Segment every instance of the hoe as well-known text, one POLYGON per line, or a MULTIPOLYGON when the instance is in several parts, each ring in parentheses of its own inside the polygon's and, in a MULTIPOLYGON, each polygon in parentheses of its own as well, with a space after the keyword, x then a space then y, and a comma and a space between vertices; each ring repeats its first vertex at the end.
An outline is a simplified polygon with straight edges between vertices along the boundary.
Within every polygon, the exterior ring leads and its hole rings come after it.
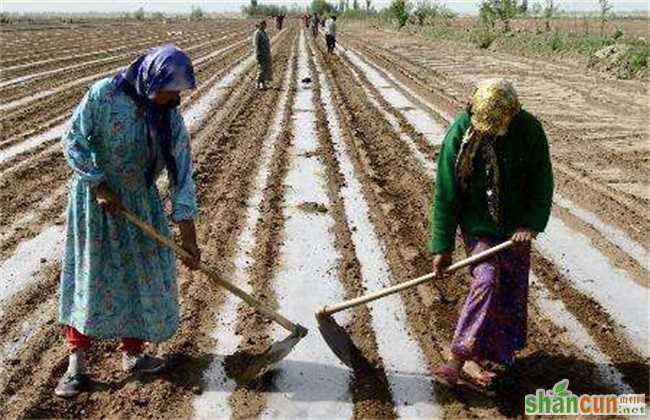
MULTIPOLYGON (((270 309, 258 300, 230 282, 225 280, 214 270, 208 267, 201 261, 198 268, 216 285, 226 289, 243 300, 262 314, 276 322, 291 333, 288 337, 281 341, 274 343, 262 353, 254 355, 253 359, 246 361, 247 365, 239 378, 235 378, 240 382, 246 383, 262 372, 268 370, 271 366, 285 358, 299 341, 307 335, 308 330, 304 327, 290 321, 278 313, 270 309)), ((121 215, 144 232, 147 236, 172 249, 179 255, 186 258, 192 258, 189 253, 159 232, 152 226, 144 222, 131 213, 125 210, 120 210, 121 215)))
MULTIPOLYGON (((348 367, 353 368, 355 361, 360 362, 365 361, 360 350, 354 343, 345 329, 336 323, 332 316, 335 313, 411 288, 434 278, 435 274, 431 273, 400 284, 375 291, 368 294, 339 303, 323 307, 316 315, 317 320, 321 334, 329 347, 338 358, 348 367)), ((513 245, 513 241, 507 241, 496 246, 453 264, 444 271, 445 276, 464 267, 479 262, 513 245)))

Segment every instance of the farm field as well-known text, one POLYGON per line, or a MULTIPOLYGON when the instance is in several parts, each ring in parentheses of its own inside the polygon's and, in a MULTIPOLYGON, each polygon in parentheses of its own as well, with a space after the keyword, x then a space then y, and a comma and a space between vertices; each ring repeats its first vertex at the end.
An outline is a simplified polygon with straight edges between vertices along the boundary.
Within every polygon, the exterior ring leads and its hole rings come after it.
MULTIPOLYGON (((250 40, 254 21, 222 19, 162 24, 83 25, 1 28, 0 46, 0 417, 230 417, 449 418, 522 416, 524 395, 567 378, 573 394, 649 393, 650 156, 647 83, 640 81, 617 81, 573 66, 462 46, 384 30, 341 26, 336 55, 328 56, 322 35, 315 39, 293 18, 282 31, 271 30, 275 90, 255 90, 256 63, 250 40), (237 351, 260 351, 286 333, 223 290, 215 289, 208 279, 179 265, 180 327, 174 339, 149 349, 169 360, 170 368, 161 376, 128 376, 119 369, 118 341, 98 342, 89 358, 94 390, 69 401, 53 397, 53 389, 67 366, 67 349, 57 319, 57 298, 69 169, 62 154, 60 138, 66 121, 91 82, 113 74, 149 47, 171 42, 183 48, 193 59, 199 87, 183 98, 182 111, 191 136, 200 213, 197 228, 204 261, 280 312, 311 330, 282 363, 246 388, 227 376, 223 358, 237 351), (528 318, 529 344, 490 395, 462 385, 450 391, 431 382, 431 369, 442 362, 471 279, 465 270, 442 280, 336 315, 371 363, 351 370, 338 361, 320 337, 313 314, 320 307, 428 273, 433 260, 426 248, 437 153, 447 128, 464 106, 474 82, 499 75, 512 79, 526 108, 541 118, 550 141, 556 182, 553 214, 548 227, 534 246, 528 318)), ((455 259, 465 256, 459 245, 455 259)))
MULTIPOLYGON (((650 31, 648 27, 648 22, 646 17, 642 15, 637 16, 632 15, 625 17, 618 16, 609 18, 605 23, 603 29, 604 35, 613 36, 619 29, 626 37, 633 38, 637 38, 642 37, 647 39, 650 31)), ((562 16, 554 18, 550 22, 551 28, 560 32, 582 34, 586 32, 596 35, 600 34, 601 26, 600 20, 594 16, 562 16)), ((512 23, 513 30, 524 30, 533 31, 538 29, 543 30, 545 23, 544 18, 517 18, 512 23)), ((477 24, 477 17, 464 16, 454 19, 453 24, 466 28, 471 28, 477 24)))

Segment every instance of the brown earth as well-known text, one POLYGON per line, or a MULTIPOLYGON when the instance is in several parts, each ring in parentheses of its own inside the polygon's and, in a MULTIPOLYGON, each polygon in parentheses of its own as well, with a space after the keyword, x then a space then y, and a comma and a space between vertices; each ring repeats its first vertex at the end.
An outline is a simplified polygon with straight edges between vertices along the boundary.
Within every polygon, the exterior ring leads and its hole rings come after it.
MULTIPOLYGON (((448 124, 445 114, 455 115, 461 108, 474 80, 496 73, 512 78, 521 92, 525 105, 541 117, 551 140, 558 191, 649 247, 650 219, 647 215, 648 151, 644 144, 647 109, 646 89, 636 82, 620 82, 578 72, 570 66, 427 41, 419 37, 382 31, 349 31, 340 36, 342 43, 395 77, 436 109, 411 96, 414 103, 442 125, 448 124)), ((58 261, 43 261, 31 284, 1 304, 6 311, 0 323, 0 348, 21 340, 23 324, 41 313, 43 322, 10 359, 0 366, 0 414, 3 418, 36 417, 191 417, 193 397, 205 391, 204 374, 209 364, 226 355, 213 355, 216 339, 212 334, 223 311, 225 292, 212 286, 208 278, 179 266, 180 327, 175 338, 150 350, 169 359, 170 367, 162 376, 129 376, 120 372, 117 341, 98 342, 89 356, 94 390, 71 400, 55 399, 51 392, 66 366, 66 349, 57 318, 58 261)), ((201 212, 197 226, 204 261, 227 278, 233 274, 238 241, 263 146, 276 113, 283 115, 278 140, 271 152, 269 177, 254 230, 255 245, 246 277, 253 295, 275 309, 279 298, 272 282, 279 267, 286 218, 283 208, 294 128, 292 111, 297 89, 298 26, 293 23, 273 39, 275 88, 261 92, 254 89, 255 66, 250 66, 228 89, 205 122, 192 133, 196 183, 201 212), (288 92, 286 106, 278 108, 282 91, 288 92)), ((391 114, 425 157, 433 161, 439 152, 378 91, 343 53, 328 57, 323 41, 308 38, 308 63, 315 77, 321 71, 330 88, 346 146, 369 207, 368 217, 385 247, 385 256, 396 283, 429 272, 432 260, 426 249, 433 180, 367 94, 377 97, 380 108, 391 114)), ((563 333, 531 298, 528 315, 529 329, 528 346, 488 393, 465 382, 451 390, 435 386, 432 398, 443 409, 445 418, 490 417, 522 417, 524 395, 568 377, 573 393, 608 393, 614 390, 599 378, 597 364, 563 333)), ((0 261, 12 255, 19 244, 35 236, 53 223, 63 224, 65 185, 70 175, 55 141, 5 163, 0 170, 0 261), (23 215, 34 212, 30 222, 20 222, 23 215)), ((648 361, 638 354, 604 308, 572 286, 571 279, 549 260, 533 252, 534 273, 551 294, 566 306, 638 394, 649 391, 648 361)), ((470 281, 466 271, 400 294, 408 316, 404 326, 422 351, 428 369, 442 362, 470 281)), ((317 124, 318 158, 323 164, 330 206, 305 201, 301 207, 306 212, 328 213, 333 219, 334 246, 338 254, 335 269, 346 299, 366 293, 352 236, 355 228, 346 218, 341 191, 344 181, 333 145, 318 76, 311 83, 317 124)), ((398 414, 367 305, 355 308, 346 329, 367 360, 356 360, 349 386, 354 418, 395 418, 398 414)), ((559 209, 555 214, 589 239, 611 262, 647 287, 648 272, 595 228, 559 209)), ((271 342, 271 323, 242 302, 238 307, 235 331, 241 337, 240 356, 260 352, 271 342)), ((274 369, 252 383, 238 386, 227 402, 237 418, 257 417, 265 410, 267 393, 273 391, 274 369)), ((19 33, 11 46, 26 45, 51 33, 52 45, 43 45, 38 57, 49 57, 81 37, 103 38, 100 27, 53 28, 19 33)), ((247 42, 199 68, 201 86, 185 103, 192 103, 252 51, 247 42)), ((20 119, 25 126, 58 117, 64 119, 84 91, 81 87, 65 99, 66 104, 39 121, 41 111, 23 111, 20 119)), ((231 44, 246 38, 238 33, 251 22, 228 25, 231 44)), ((25 59, 16 54, 2 59, 1 67, 25 59)), ((159 27, 142 32, 143 36, 161 35, 159 27)), ((87 52, 116 45, 99 42, 87 52)), ((51 99, 42 99, 39 106, 52 108, 51 99)), ((70 64, 62 61, 43 68, 59 68, 70 64)), ((124 37, 134 32, 132 26, 124 26, 124 37)), ((11 36, 0 30, 0 41, 11 36)))

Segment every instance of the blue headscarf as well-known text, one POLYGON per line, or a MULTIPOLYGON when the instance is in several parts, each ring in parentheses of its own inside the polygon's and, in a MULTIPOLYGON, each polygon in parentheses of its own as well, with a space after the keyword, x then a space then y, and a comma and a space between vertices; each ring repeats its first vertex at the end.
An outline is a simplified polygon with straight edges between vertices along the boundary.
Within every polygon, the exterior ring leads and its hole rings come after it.
POLYGON ((166 167, 174 183, 177 183, 177 168, 172 152, 171 111, 180 104, 178 100, 164 106, 156 105, 153 101, 159 91, 178 91, 195 88, 195 80, 193 68, 190 58, 181 50, 170 44, 150 50, 145 54, 137 59, 125 70, 118 73, 113 80, 120 89, 136 102, 145 119, 148 149, 148 161, 145 176, 147 187, 151 186, 155 178, 160 158, 158 151, 160 150, 166 167))

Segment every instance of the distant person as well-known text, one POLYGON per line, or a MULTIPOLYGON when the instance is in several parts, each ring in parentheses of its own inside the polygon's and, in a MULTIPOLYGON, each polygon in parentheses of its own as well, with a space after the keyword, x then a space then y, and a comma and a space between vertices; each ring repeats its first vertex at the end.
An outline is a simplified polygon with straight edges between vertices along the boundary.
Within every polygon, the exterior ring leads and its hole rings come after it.
POLYGON ((323 27, 324 29, 326 22, 326 18, 324 17, 322 17, 320 23, 322 28, 323 27))
POLYGON ((330 54, 334 51, 336 44, 336 24, 337 16, 331 16, 327 21, 325 27, 325 34, 327 49, 330 54))
POLYGON ((276 25, 276 29, 279 31, 281 31, 283 27, 283 23, 285 16, 283 15, 279 15, 275 17, 276 25))
POLYGON ((303 20, 305 27, 305 28, 307 31, 310 27, 310 19, 311 19, 310 15, 306 14, 303 16, 303 20))
POLYGON ((490 79, 478 83, 466 110, 458 117, 446 134, 438 159, 432 222, 431 249, 434 254, 433 271, 440 276, 451 263, 457 229, 459 225, 468 255, 476 254, 509 239, 514 240, 515 246, 469 268, 472 278, 468 295, 456 326, 448 361, 434 370, 433 375, 437 381, 449 386, 455 386, 462 368, 478 386, 489 386, 496 377, 495 366, 512 364, 516 352, 525 348, 527 334, 527 309, 531 243, 547 225, 551 208, 554 184, 548 142, 541 122, 521 107, 517 94, 511 83, 503 79, 490 79))
POLYGON ((316 14, 315 14, 312 19, 311 26, 312 36, 315 37, 317 36, 318 32, 318 28, 320 20, 319 21, 319 16, 316 14))
POLYGON ((66 237, 59 292, 59 322, 64 325, 64 333, 70 349, 68 368, 54 390, 59 397, 74 397, 89 386, 86 355, 94 338, 120 338, 122 342, 122 369, 131 372, 159 373, 165 366, 164 361, 144 354, 145 342, 163 342, 176 333, 179 318, 176 277, 176 260, 174 252, 152 240, 118 213, 122 209, 128 210, 169 237, 171 233, 156 182, 164 168, 167 172, 172 208, 171 218, 180 228, 183 247, 194 257, 183 262, 192 269, 197 269, 200 259, 194 223, 198 211, 192 174, 190 139, 178 106, 180 102, 179 91, 195 88, 194 71, 189 57, 172 44, 151 50, 114 77, 98 81, 88 91, 75 111, 63 136, 63 153, 73 171, 66 215, 66 237))
POLYGON ((266 20, 261 20, 257 25, 257 29, 253 36, 253 44, 259 68, 257 83, 257 89, 268 89, 267 82, 271 83, 272 77, 272 63, 270 41, 266 29, 266 20))

